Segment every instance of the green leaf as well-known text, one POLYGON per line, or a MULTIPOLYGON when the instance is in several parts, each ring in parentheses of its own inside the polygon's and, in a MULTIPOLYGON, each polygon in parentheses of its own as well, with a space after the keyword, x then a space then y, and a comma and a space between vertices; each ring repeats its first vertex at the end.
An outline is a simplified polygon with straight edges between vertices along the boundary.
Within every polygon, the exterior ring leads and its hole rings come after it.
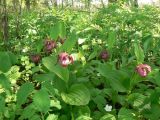
POLYGON ((43 65, 49 70, 55 69, 54 68, 55 64, 57 63, 57 59, 56 56, 50 56, 48 57, 44 57, 42 60, 43 65))
POLYGON ((64 23, 65 22, 59 21, 61 22, 57 22, 50 30, 50 37, 55 40, 59 37, 64 38, 66 35, 66 29, 64 23))
POLYGON ((4 74, 0 74, 0 85, 2 85, 2 87, 8 90, 11 88, 10 83, 8 79, 4 74))
MULTIPOLYGON (((79 110, 78 111, 79 114, 81 115, 90 116, 90 114, 91 112, 89 107, 87 106, 80 106, 79 110)), ((77 112, 77 111, 76 110, 76 112, 77 112)))
POLYGON ((146 97, 143 95, 139 93, 132 93, 132 94, 128 96, 128 100, 131 104, 132 105, 135 107, 138 107, 143 104, 146 97))
POLYGON ((121 108, 118 114, 118 120, 138 120, 135 118, 135 114, 130 110, 125 108, 121 108))
POLYGON ((55 63, 56 59, 55 57, 47 57, 43 59, 42 58, 42 62, 46 68, 50 71, 54 73, 59 77, 66 82, 68 82, 69 78, 69 73, 68 69, 63 67, 59 65, 55 65, 56 61, 55 63))
POLYGON ((70 52, 75 45, 78 40, 77 36, 75 32, 74 31, 64 43, 60 49, 61 51, 70 52))
POLYGON ((60 110, 62 107, 59 100, 57 99, 53 100, 51 100, 51 105, 49 106, 54 107, 60 110))
POLYGON ((37 109, 42 112, 47 112, 49 110, 50 106, 50 99, 48 93, 45 89, 40 89, 42 90, 37 91, 33 97, 33 102, 37 109))
POLYGON ((107 113, 109 114, 107 114, 100 118, 100 120, 116 120, 115 116, 111 114, 107 113))
POLYGON ((88 59, 88 61, 96 57, 98 53, 98 51, 96 50, 93 52, 92 52, 88 59))
POLYGON ((85 105, 89 103, 90 99, 90 95, 89 90, 86 88, 87 87, 81 84, 75 84, 70 87, 72 88, 70 88, 68 93, 62 93, 61 96, 64 102, 68 103, 67 104, 80 106, 81 105, 85 105))
POLYGON ((116 42, 116 32, 112 31, 110 31, 109 34, 107 41, 108 47, 110 49, 112 49, 114 46, 116 42))
POLYGON ((151 37, 149 37, 149 38, 145 40, 143 44, 144 52, 147 53, 147 51, 152 43, 152 41, 153 41, 151 37))
POLYGON ((33 104, 31 104, 29 105, 23 109, 23 110, 19 119, 19 120, 23 120, 29 118, 31 118, 35 113, 36 112, 34 108, 33 104))
POLYGON ((35 114, 28 120, 41 120, 41 115, 37 114, 35 114))
POLYGON ((137 60, 138 64, 143 63, 144 59, 145 55, 144 57, 144 53, 143 50, 138 43, 134 43, 134 50, 137 60))
POLYGON ((10 57, 7 52, 0 52, 0 71, 5 72, 6 72, 11 68, 12 64, 10 58, 10 57))
POLYGON ((98 68, 97 69, 98 72, 108 80, 112 88, 117 91, 122 92, 126 92, 130 85, 130 81, 129 81, 127 73, 119 70, 112 70, 111 66, 108 64, 100 64, 98 68))
POLYGON ((52 73, 49 73, 45 74, 39 74, 32 77, 39 82, 50 81, 54 79, 55 75, 52 73))
POLYGON ((51 71, 53 72, 59 77, 66 82, 68 82, 69 78, 69 72, 67 68, 64 68, 59 65, 56 65, 54 69, 51 71))
POLYGON ((49 114, 49 116, 45 119, 48 120, 58 120, 58 115, 53 114, 49 114))
POLYGON ((143 111, 143 115, 149 120, 159 120, 160 116, 160 108, 159 104, 152 104, 154 105, 150 105, 149 109, 147 109, 143 111))
POLYGON ((34 90, 34 86, 33 83, 26 82, 28 83, 23 84, 20 88, 17 93, 17 103, 19 106, 25 103, 26 100, 30 93, 34 90))
POLYGON ((10 56, 10 60, 13 66, 15 64, 18 62, 17 56, 14 54, 10 52, 8 52, 9 58, 10 56))
POLYGON ((87 116, 82 115, 77 118, 74 120, 92 120, 92 118, 88 116, 87 116))
POLYGON ((5 107, 5 100, 1 95, 0 98, 0 114, 1 112, 4 113, 5 107))

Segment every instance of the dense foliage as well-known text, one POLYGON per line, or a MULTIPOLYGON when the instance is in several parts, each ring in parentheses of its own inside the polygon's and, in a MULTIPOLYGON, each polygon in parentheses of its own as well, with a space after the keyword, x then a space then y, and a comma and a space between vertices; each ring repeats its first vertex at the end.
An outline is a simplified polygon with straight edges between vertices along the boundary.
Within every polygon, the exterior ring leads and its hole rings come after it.
POLYGON ((143 120, 147 119, 152 120, 156 120, 160 119, 160 73, 159 69, 160 65, 160 26, 160 9, 152 7, 134 8, 112 4, 92 13, 74 11, 70 9, 60 10, 54 9, 46 11, 43 15, 36 11, 30 12, 24 12, 19 21, 21 21, 17 30, 15 25, 16 19, 15 15, 10 14, 10 34, 8 44, 1 42, 0 55, 0 119, 17 120, 29 119, 30 120, 96 120, 143 120))

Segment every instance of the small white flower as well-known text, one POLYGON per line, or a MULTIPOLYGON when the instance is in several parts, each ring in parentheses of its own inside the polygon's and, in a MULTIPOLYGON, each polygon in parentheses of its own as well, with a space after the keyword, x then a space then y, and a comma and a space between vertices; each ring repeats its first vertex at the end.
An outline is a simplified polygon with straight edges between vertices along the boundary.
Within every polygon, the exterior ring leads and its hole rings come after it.
POLYGON ((79 37, 78 42, 79 45, 85 42, 87 40, 85 39, 80 38, 79 37))
POLYGON ((108 112, 112 111, 112 106, 111 106, 107 104, 104 109, 106 109, 104 110, 108 112))
POLYGON ((28 48, 26 47, 22 49, 23 54, 24 53, 28 52, 28 48))

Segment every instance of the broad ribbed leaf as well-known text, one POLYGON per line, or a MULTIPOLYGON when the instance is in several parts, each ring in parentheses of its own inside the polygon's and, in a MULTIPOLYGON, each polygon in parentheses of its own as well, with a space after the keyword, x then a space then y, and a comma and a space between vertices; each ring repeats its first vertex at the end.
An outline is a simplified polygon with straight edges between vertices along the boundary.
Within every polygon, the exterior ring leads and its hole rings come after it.
POLYGON ((69 79, 69 72, 67 68, 62 67, 59 65, 55 65, 56 61, 57 63, 56 57, 47 57, 43 59, 42 60, 42 61, 45 67, 50 71, 54 73, 63 80, 67 82, 69 79))
POLYGON ((50 100, 48 92, 44 89, 40 89, 42 90, 37 91, 33 97, 33 102, 37 109, 42 112, 47 112, 49 110, 50 106, 50 100))
POLYGON ((90 95, 89 90, 86 88, 87 87, 81 84, 76 84, 72 86, 71 87, 68 93, 63 93, 61 94, 62 98, 64 101, 65 102, 68 104, 73 105, 78 105, 76 106, 84 105, 88 104, 88 103, 90 99, 90 95))
POLYGON ((145 55, 144 57, 144 53, 143 50, 138 43, 134 43, 134 50, 137 60, 138 64, 143 63, 144 59, 145 55))
POLYGON ((0 71, 5 72, 6 72, 11 68, 12 64, 10 58, 10 57, 7 52, 0 52, 0 71))
POLYGON ((128 99, 131 104, 135 107, 138 107, 143 104, 146 97, 143 95, 139 93, 131 93, 133 94, 129 95, 128 99))
POLYGON ((48 56, 50 57, 45 57, 42 59, 42 63, 43 63, 45 67, 47 67, 48 70, 50 70, 54 69, 54 67, 57 61, 57 58, 54 56, 48 56))
POLYGON ((34 89, 34 85, 33 84, 28 82, 28 83, 23 84, 20 88, 17 93, 17 103, 19 106, 24 103, 25 103, 26 100, 28 96, 34 89))
POLYGON ((60 49, 62 50, 60 51, 70 52, 75 45, 78 40, 78 39, 75 32, 73 32, 70 36, 64 43, 60 49))
POLYGON ((62 21, 58 22, 50 29, 50 36, 51 38, 56 40, 58 37, 64 38, 66 35, 66 29, 64 23, 65 22, 60 22, 62 21))
POLYGON ((106 64, 100 64, 98 68, 97 69, 98 72, 108 80, 112 88, 117 91, 122 92, 126 92, 130 85, 130 81, 129 81, 127 73, 126 73, 123 71, 116 70, 112 70, 112 67, 110 65, 106 64))
POLYGON ((100 120, 116 120, 115 116, 111 114, 107 113, 109 114, 107 114, 100 118, 100 120))
POLYGON ((66 82, 68 82, 69 78, 69 72, 67 68, 63 68, 62 66, 58 65, 57 65, 53 68, 55 69, 50 70, 53 72, 59 77, 66 82))
POLYGON ((121 108, 118 114, 118 120, 137 120, 134 113, 130 110, 125 108, 121 108))

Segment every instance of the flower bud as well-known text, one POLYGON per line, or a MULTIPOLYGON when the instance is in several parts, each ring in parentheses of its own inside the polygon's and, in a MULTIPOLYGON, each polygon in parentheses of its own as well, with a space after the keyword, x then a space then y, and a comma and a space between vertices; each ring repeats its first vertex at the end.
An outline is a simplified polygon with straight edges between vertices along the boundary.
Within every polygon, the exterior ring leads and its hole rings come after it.
POLYGON ((45 50, 50 53, 51 53, 54 48, 56 48, 56 42, 51 40, 46 40, 45 43, 45 50))
POLYGON ((109 55, 108 51, 104 50, 100 53, 100 58, 104 60, 108 60, 109 59, 109 55))
POLYGON ((35 63, 39 63, 41 59, 41 56, 39 55, 32 55, 31 57, 31 61, 35 63))

